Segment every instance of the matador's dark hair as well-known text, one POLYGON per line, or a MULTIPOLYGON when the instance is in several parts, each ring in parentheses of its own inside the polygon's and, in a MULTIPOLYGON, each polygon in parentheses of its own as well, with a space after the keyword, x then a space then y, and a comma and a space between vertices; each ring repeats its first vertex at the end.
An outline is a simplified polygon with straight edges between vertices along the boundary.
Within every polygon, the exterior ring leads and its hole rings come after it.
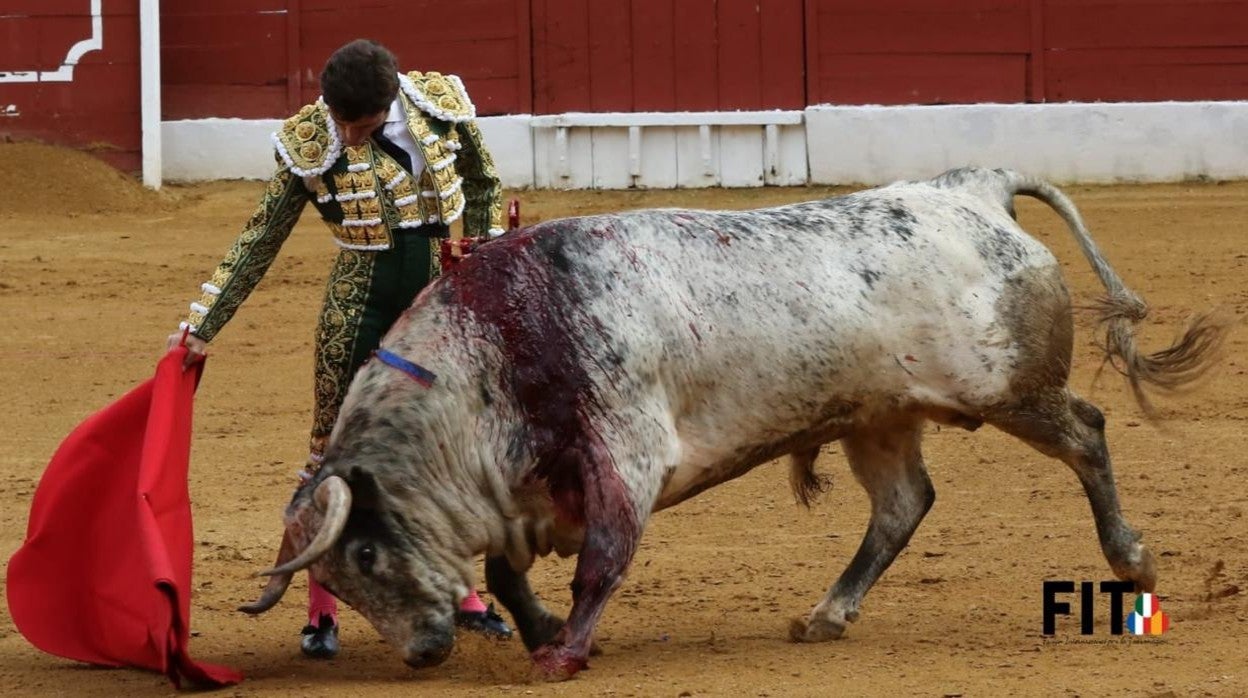
POLYGON ((396 57, 386 48, 373 40, 357 39, 337 49, 327 61, 320 75, 320 84, 324 100, 336 117, 344 121, 352 121, 387 110, 397 94, 399 88, 396 57))

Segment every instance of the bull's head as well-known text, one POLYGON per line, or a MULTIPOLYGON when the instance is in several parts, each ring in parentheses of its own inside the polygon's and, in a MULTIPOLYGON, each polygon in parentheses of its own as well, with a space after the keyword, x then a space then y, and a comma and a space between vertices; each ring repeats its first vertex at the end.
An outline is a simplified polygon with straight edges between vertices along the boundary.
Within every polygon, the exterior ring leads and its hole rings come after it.
POLYGON ((286 529, 275 567, 258 574, 271 577, 259 600, 239 609, 252 614, 268 610, 282 597, 294 572, 304 569, 328 590, 367 618, 384 638, 400 651, 406 663, 416 667, 437 665, 448 657, 454 641, 454 605, 468 592, 467 584, 457 567, 411 535, 411 522, 401 515, 383 508, 371 475, 360 475, 353 484, 324 467, 319 476, 298 489, 286 511, 286 529), (437 571, 445 567, 456 571, 448 576, 437 571))

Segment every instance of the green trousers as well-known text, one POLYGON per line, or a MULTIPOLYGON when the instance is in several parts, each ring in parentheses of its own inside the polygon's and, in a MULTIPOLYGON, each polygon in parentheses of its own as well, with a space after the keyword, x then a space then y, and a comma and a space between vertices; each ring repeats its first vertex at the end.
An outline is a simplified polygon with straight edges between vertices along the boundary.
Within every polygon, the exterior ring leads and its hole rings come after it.
POLYGON ((438 250, 441 241, 429 234, 445 234, 445 227, 421 226, 421 234, 397 233, 392 249, 377 251, 342 249, 336 258, 328 280, 315 338, 314 409, 310 443, 310 463, 319 462, 352 378, 358 369, 378 346, 383 336, 417 295, 440 271, 438 250))

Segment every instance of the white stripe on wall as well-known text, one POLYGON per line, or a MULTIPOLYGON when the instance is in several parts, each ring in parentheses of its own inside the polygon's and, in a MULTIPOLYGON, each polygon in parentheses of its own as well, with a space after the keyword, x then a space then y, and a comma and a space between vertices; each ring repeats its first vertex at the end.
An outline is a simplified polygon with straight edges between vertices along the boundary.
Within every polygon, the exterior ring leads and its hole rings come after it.
MULTIPOLYGON (((1248 177, 1248 101, 1010 105, 908 106, 814 106, 803 111, 769 112, 524 115, 479 118, 478 122, 507 188, 650 188, 824 184, 873 184, 931 176, 950 168, 971 165, 1013 168, 1059 182, 1176 181, 1201 177, 1228 179, 1248 177)), ((281 124, 279 120, 206 119, 163 122, 164 177, 171 180, 267 178, 275 168, 269 134, 281 124)))

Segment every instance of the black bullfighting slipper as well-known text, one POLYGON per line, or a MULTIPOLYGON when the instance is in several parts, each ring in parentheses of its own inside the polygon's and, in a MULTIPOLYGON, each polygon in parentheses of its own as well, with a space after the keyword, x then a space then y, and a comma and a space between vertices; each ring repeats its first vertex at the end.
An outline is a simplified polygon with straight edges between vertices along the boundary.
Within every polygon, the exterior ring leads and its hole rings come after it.
POLYGON ((496 611, 492 602, 485 611, 475 612, 457 611, 455 618, 455 622, 458 627, 484 635, 492 639, 506 640, 512 637, 513 631, 496 611))
POLYGON ((305 656, 318 659, 329 659, 334 657, 339 653, 338 628, 331 616, 321 613, 316 626, 309 624, 302 629, 301 651, 305 656))

